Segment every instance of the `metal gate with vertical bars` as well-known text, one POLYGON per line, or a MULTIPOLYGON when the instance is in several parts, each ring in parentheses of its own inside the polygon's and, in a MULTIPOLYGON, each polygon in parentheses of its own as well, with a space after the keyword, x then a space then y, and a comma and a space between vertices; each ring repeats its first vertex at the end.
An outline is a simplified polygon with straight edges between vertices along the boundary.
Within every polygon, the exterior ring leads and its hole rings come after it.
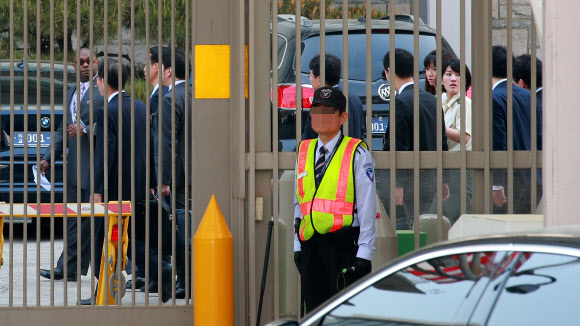
MULTIPOLYGON (((114 59, 130 67, 127 91, 132 99, 129 121, 135 121, 135 101, 144 101, 149 118, 152 89, 148 68, 142 77, 139 68, 150 65, 149 48, 171 46, 171 62, 174 67, 177 47, 185 50, 185 79, 192 86, 192 97, 185 97, 185 135, 184 178, 185 182, 184 235, 186 240, 194 234, 210 195, 215 192, 235 238, 236 325, 256 324, 261 272, 260 268, 266 241, 267 220, 274 220, 273 244, 261 323, 281 317, 297 317, 299 298, 298 276, 291 257, 292 217, 292 193, 295 152, 279 149, 281 116, 291 122, 295 136, 284 144, 300 143, 303 126, 305 74, 301 53, 314 19, 303 19, 302 5, 308 1, 292 1, 292 12, 281 12, 280 2, 263 0, 202 2, 181 0, 121 1, 86 0, 6 1, 0 5, 6 11, 0 48, 10 59, 2 58, 0 75, 2 196, 9 205, 4 263, 0 273, 5 285, 0 300, 3 321, 24 324, 39 321, 75 320, 90 324, 110 320, 133 323, 176 322, 181 324, 192 320, 192 285, 186 277, 186 300, 175 299, 177 266, 172 265, 172 299, 162 306, 160 296, 131 289, 119 304, 111 307, 80 307, 80 300, 93 296, 96 288, 95 271, 75 282, 41 279, 40 268, 52 269, 61 250, 67 255, 67 218, 58 218, 53 207, 47 228, 36 221, 34 247, 29 247, 29 227, 20 228, 13 209, 21 203, 49 202, 58 209, 60 203, 67 204, 69 177, 67 167, 74 159, 76 166, 87 164, 95 171, 95 131, 90 128, 90 155, 86 161, 80 154, 81 143, 76 141, 76 157, 64 155, 62 162, 51 162, 49 181, 54 185, 49 193, 34 184, 31 165, 41 166, 41 155, 50 143, 53 158, 58 121, 70 125, 66 113, 71 103, 67 92, 70 87, 80 88, 80 59, 71 55, 86 46, 103 63, 114 59), (228 49, 227 94, 202 96, 196 84, 208 81, 195 73, 207 57, 197 57, 200 45, 222 45, 228 49), (295 88, 294 107, 278 107, 281 81, 295 88), (282 31, 280 21, 294 25, 292 39, 282 31), (57 235, 62 220, 62 243, 57 235), (47 134, 51 139, 44 145, 42 140, 47 134)), ((542 167, 536 136, 536 98, 531 96, 531 149, 513 151, 512 102, 508 95, 507 151, 493 151, 491 60, 492 32, 492 3, 485 1, 471 2, 471 12, 466 12, 466 1, 459 0, 460 46, 456 50, 462 63, 466 62, 466 17, 471 17, 473 136, 472 151, 443 152, 442 138, 437 139, 437 151, 418 151, 419 119, 414 120, 415 151, 405 152, 372 147, 377 171, 389 177, 381 190, 389 200, 381 202, 390 211, 390 224, 395 228, 396 212, 394 191, 397 170, 412 170, 415 202, 419 202, 420 174, 422 170, 436 170, 437 241, 444 240, 443 207, 443 171, 459 170, 461 191, 460 212, 467 212, 466 186, 469 170, 473 178, 472 211, 479 214, 492 212, 493 170, 507 169, 507 198, 513 198, 514 169, 528 169, 532 186, 538 182, 536 171, 542 167)), ((373 1, 367 0, 361 17, 349 17, 350 3, 330 2, 333 9, 341 8, 342 33, 335 29, 327 35, 327 0, 317 2, 321 62, 320 79, 325 84, 325 57, 331 35, 342 35, 342 79, 348 81, 353 69, 349 62, 364 61, 364 89, 360 98, 365 105, 366 141, 373 147, 374 107, 380 106, 372 87, 373 34, 373 1), (350 54, 349 18, 365 26, 356 33, 364 36, 364 58, 350 54)), ((120 153, 130 151, 133 158, 142 149, 149 155, 158 152, 157 176, 171 168, 172 193, 176 194, 178 128, 171 124, 171 167, 163 166, 163 144, 153 147, 150 140, 151 133, 162 139, 162 100, 160 96, 157 130, 147 124, 145 146, 137 149, 135 137, 116 142, 120 153)), ((412 35, 416 85, 423 77, 420 67, 420 38, 425 28, 415 16, 406 32, 412 35)), ((437 56, 437 83, 441 85, 442 24, 442 0, 433 1, 436 15, 434 39, 437 56)), ((76 133, 96 122, 97 114, 108 114, 108 100, 98 109, 93 103, 96 82, 90 78, 90 122, 74 121, 76 133)), ((115 172, 105 166, 104 189, 108 190, 108 174, 129 175, 133 186, 140 177, 151 186, 150 174, 136 175, 136 169, 122 169, 122 157, 115 172)), ((396 48, 397 19, 387 19, 380 30, 390 37, 386 49, 396 48)), ((177 256, 177 218, 172 218, 171 257, 177 256)), ((512 53, 512 15, 507 15, 507 52, 512 53)), ((536 38, 533 18, 530 39, 532 62, 536 61, 536 38)), ((96 261, 94 239, 94 212, 91 218, 91 262, 96 261)), ((128 199, 132 204, 133 227, 138 196, 133 189, 128 199)), ((530 211, 536 211, 537 187, 531 187, 530 211)), ((387 103, 393 103, 387 122, 394 127, 394 89, 387 103)), ((172 217, 177 217, 178 205, 173 195, 168 208, 172 217)), ((186 276, 192 271, 192 257, 184 252, 186 276)), ((414 13, 419 13, 424 2, 413 0, 408 2, 414 13)), ((438 122, 443 119, 441 91, 438 87, 438 122)), ((420 226, 413 229, 415 248, 420 245, 420 226)), ((536 65, 532 63, 532 93, 536 88, 536 65)), ((347 82, 342 82, 345 94, 358 90, 347 82)), ((82 191, 77 188, 75 204, 80 211, 82 191)), ((412 213, 418 226, 421 213, 416 204, 412 213)), ((508 55, 508 86, 512 79, 512 61, 508 55)), ((171 121, 176 122, 175 100, 171 100, 171 121)), ((395 128, 390 129, 391 148, 395 148, 395 128)), ((67 129, 62 129, 63 147, 67 149, 67 129)), ((389 12, 402 2, 389 0, 389 12)), ((418 113, 418 92, 414 92, 416 117, 418 113)), ((508 201, 507 212, 514 212, 513 201, 508 201)), ((152 209, 146 204, 146 225, 152 209)), ((462 77, 461 103, 466 96, 462 77)), ((133 126, 120 123, 118 132, 133 126)), ((507 0, 507 12, 512 12, 512 0, 507 0)), ((94 174, 88 194, 94 194, 94 174)), ((135 240, 135 228, 129 229, 130 238, 135 240)), ((145 171, 156 169, 147 161, 145 171)), ((128 250, 136 254, 133 240, 128 250)), ((78 224, 85 217, 73 215, 78 224)), ((121 107, 117 120, 124 121, 121 107)), ((105 149, 105 162, 112 155, 105 149)), ((465 64, 461 65, 461 76, 465 75, 465 64)), ((30 220, 41 221, 40 213, 30 220)), ((104 84, 110 79, 105 69, 104 84)), ((81 170, 76 171, 76 179, 81 179, 81 170)), ((145 278, 150 280, 147 264, 145 278)), ((345 125, 344 133, 353 132, 345 125)), ((102 284, 109 289, 107 278, 102 284)), ((91 76, 95 70, 89 63, 91 76)), ((159 182, 157 192, 163 191, 159 182)))
MULTIPOLYGON (((372 146, 372 126, 376 113, 372 106, 383 104, 375 101, 371 64, 376 30, 372 0, 366 1, 362 17, 349 17, 349 9, 356 4, 344 1, 333 2, 329 10, 325 0, 320 0, 315 6, 318 14, 314 20, 304 17, 313 14, 304 10, 305 1, 292 1, 292 12, 278 12, 287 7, 285 2, 275 1, 270 2, 250 1, 250 21, 270 14, 271 50, 271 73, 261 70, 257 63, 267 59, 268 54, 258 50, 258 40, 251 37, 262 32, 250 30, 250 75, 249 140, 248 165, 250 180, 248 199, 250 222, 255 216, 254 198, 265 198, 264 212, 272 211, 274 226, 272 274, 268 274, 269 302, 265 303, 266 314, 262 312, 262 324, 266 315, 272 319, 284 317, 297 318, 300 294, 298 276, 292 257, 292 241, 294 212, 292 199, 284 196, 293 196, 293 171, 295 164, 295 148, 285 152, 285 144, 279 146, 282 130, 280 116, 292 118, 296 148, 301 139, 309 96, 313 96, 306 75, 311 73, 303 61, 315 35, 319 38, 320 58, 320 84, 325 85, 325 53, 330 48, 340 52, 341 47, 330 45, 331 37, 342 35, 342 76, 340 85, 345 93, 354 92, 365 106, 366 142, 372 146), (358 48, 356 60, 352 60, 349 53, 353 27, 356 23, 365 24, 366 41, 358 48), (358 62, 364 73, 364 91, 359 90, 349 77, 358 62), (338 19, 342 25, 342 31, 330 27, 336 20, 330 21, 324 16, 336 8, 343 9, 338 19), (268 107, 263 99, 271 92, 272 106, 268 107), (289 60, 291 67, 288 74, 281 60, 289 60), (291 36, 287 31, 288 22, 294 24, 291 36), (272 179, 272 189, 268 184, 272 179), (266 127, 269 121, 271 130, 266 127)), ((443 175, 446 170, 456 170, 460 178, 460 193, 451 195, 460 196, 458 203, 461 214, 468 214, 467 195, 467 178, 471 175, 473 186, 471 211, 475 214, 489 214, 493 212, 492 188, 494 171, 507 170, 506 198, 514 198, 514 170, 528 171, 531 186, 539 183, 542 153, 538 145, 536 111, 540 108, 535 96, 531 96, 530 131, 531 147, 526 150, 514 150, 512 102, 511 98, 513 23, 512 15, 506 15, 507 35, 508 70, 507 150, 500 151, 493 148, 492 67, 492 5, 488 1, 471 2, 468 12, 465 1, 457 1, 460 15, 452 22, 442 20, 442 7, 447 4, 439 0, 428 4, 434 9, 436 20, 431 23, 435 31, 437 79, 437 85, 441 85, 442 73, 441 69, 443 44, 442 25, 453 24, 459 28, 460 40, 458 47, 453 49, 462 63, 466 63, 466 45, 471 39, 471 48, 473 148, 468 150, 463 142, 460 150, 455 152, 442 151, 442 137, 437 138, 437 151, 419 151, 419 120, 414 118, 414 151, 384 151, 380 148, 372 147, 377 173, 389 177, 390 183, 377 186, 377 191, 390 193, 389 200, 381 202, 390 213, 390 223, 395 229, 395 182, 397 171, 412 170, 415 202, 419 202, 419 189, 425 186, 419 182, 423 170, 435 170, 437 175, 435 206, 436 220, 434 238, 438 241, 446 240, 448 226, 443 221, 443 175), (466 16, 471 20, 471 35, 466 37, 466 16)), ((414 56, 414 81, 417 86, 424 77, 424 71, 419 71, 424 57, 420 56, 420 35, 424 34, 423 23, 418 16, 426 2, 416 0, 407 2, 415 16, 399 15, 410 22, 413 41, 411 52, 414 56)), ((264 255, 258 244, 265 243, 267 213, 266 218, 249 224, 250 234, 250 255, 256 255, 249 265, 250 284, 258 289, 259 276, 252 261, 264 255)), ((538 83, 536 79, 536 27, 532 17, 529 39, 532 59, 531 72, 531 94, 535 94, 538 83)), ((415 217, 414 246, 419 247, 422 230, 420 226, 422 212, 416 204, 411 214, 415 217)), ((538 189, 532 186, 529 193, 529 212, 536 213, 538 189)), ((396 19, 387 19, 388 26, 382 29, 390 36, 396 35, 400 26, 396 19)), ((437 121, 443 120, 442 93, 440 86, 437 90, 437 121)), ((391 87, 389 123, 392 127, 396 118, 394 113, 395 91, 391 87)), ((415 87, 413 112, 416 117, 419 113, 419 92, 415 87)), ((465 78, 461 78, 460 103, 464 103, 466 95, 465 78)), ((248 324, 255 324, 255 307, 250 302, 248 324)), ((394 37, 389 37, 387 50, 401 46, 394 37)), ((390 148, 395 148, 395 127, 390 129, 390 148)), ((506 213, 514 214, 514 201, 507 200, 506 213)), ((465 106, 461 105, 461 125, 465 125, 465 106)), ((386 3, 389 9, 403 2, 391 0, 386 3)), ((512 0, 506 2, 508 14, 512 12, 512 0)), ((462 64, 460 75, 465 76, 466 65, 462 64)), ((345 124, 342 132, 349 134, 349 127, 345 124)), ((464 129, 461 133, 462 142, 466 137, 464 129)), ((441 125, 437 125, 437 133, 441 135, 441 125)), ((264 22, 260 21, 256 26, 264 27, 264 22)), ((393 50, 389 62, 394 62, 393 50)), ((395 72, 391 69, 391 81, 395 72)))

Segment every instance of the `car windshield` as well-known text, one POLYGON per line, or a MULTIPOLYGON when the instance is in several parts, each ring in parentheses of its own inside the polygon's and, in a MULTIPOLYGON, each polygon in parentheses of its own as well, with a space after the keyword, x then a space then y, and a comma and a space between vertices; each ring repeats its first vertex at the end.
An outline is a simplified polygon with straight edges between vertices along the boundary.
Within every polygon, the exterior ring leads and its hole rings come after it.
POLYGON ((321 325, 442 325, 452 323, 459 309, 467 302, 476 302, 489 280, 494 284, 501 281, 500 275, 505 275, 506 270, 498 267, 505 257, 505 252, 473 252, 432 258, 402 269, 378 281, 347 300, 325 316, 321 325))
MULTIPOLYGON (((366 80, 366 34, 362 33, 349 33, 348 38, 348 61, 349 79, 362 81, 366 80)), ((389 33, 382 31, 373 31, 371 39, 372 49, 371 80, 374 81, 382 78, 383 65, 382 61, 389 48, 389 33)), ((309 63, 313 57, 320 53, 320 38, 318 35, 304 40, 304 50, 302 56, 301 69, 302 73, 310 73, 309 63)), ((429 52, 436 48, 436 40, 434 35, 424 34, 419 35, 419 71, 424 71, 423 60, 429 52)), ((338 56, 342 61, 343 57, 343 39, 342 34, 327 34, 325 39, 326 41, 326 52, 338 56)), ((395 44, 397 48, 402 48, 414 53, 413 47, 414 41, 412 33, 397 33, 395 39, 395 44)))
MULTIPOLYGON (((28 87, 26 97, 28 100, 29 109, 35 109, 34 105, 39 104, 45 106, 51 104, 51 83, 49 79, 40 79, 40 91, 37 95, 37 79, 34 77, 29 77, 28 82, 28 87), (36 96, 40 94, 40 98, 36 96), (37 102, 39 98, 41 102, 37 102)), ((10 79, 2 78, 0 81, 0 104, 3 109, 9 109, 11 101, 10 97, 11 91, 10 79)), ((14 79, 14 106, 22 106, 24 103, 25 93, 24 80, 21 76, 14 79)), ((53 83, 54 91, 54 102, 56 106, 63 104, 63 85, 62 81, 56 81, 53 83)))

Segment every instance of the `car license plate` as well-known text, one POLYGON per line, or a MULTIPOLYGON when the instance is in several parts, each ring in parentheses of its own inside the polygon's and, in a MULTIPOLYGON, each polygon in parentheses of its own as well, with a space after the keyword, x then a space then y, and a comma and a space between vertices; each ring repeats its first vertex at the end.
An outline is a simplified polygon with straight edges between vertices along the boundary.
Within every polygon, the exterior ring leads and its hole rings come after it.
POLYGON ((13 143, 14 147, 24 147, 25 142, 26 140, 29 147, 36 147, 39 142, 42 147, 46 147, 50 146, 51 140, 51 134, 48 132, 41 132, 39 135, 35 132, 31 132, 27 134, 23 132, 14 132, 14 141, 13 143))
POLYGON ((388 124, 388 117, 384 116, 373 116, 372 119, 372 132, 373 134, 384 133, 386 132, 388 124))

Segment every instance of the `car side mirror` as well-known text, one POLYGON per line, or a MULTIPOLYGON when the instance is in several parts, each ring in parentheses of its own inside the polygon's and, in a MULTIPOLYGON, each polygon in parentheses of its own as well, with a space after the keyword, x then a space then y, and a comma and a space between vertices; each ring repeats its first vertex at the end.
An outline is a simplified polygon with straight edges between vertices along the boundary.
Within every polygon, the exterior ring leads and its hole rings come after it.
POLYGON ((280 319, 266 324, 266 326, 299 326, 299 323, 295 320, 294 320, 287 318, 283 318, 285 319, 280 319))
POLYGON ((10 138, 6 132, 7 131, 2 130, 1 133, 0 137, 1 139, 1 143, 0 145, 2 150, 9 149, 11 149, 10 148, 12 144, 12 138, 10 138))

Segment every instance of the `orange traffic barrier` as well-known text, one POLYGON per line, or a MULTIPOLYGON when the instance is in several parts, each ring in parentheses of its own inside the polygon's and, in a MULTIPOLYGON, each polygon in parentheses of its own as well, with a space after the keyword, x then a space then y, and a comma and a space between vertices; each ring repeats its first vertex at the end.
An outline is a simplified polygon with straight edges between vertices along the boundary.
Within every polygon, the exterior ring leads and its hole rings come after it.
MULTIPOLYGON (((108 210, 105 211, 105 203, 81 203, 79 208, 77 203, 68 203, 66 206, 66 216, 74 216, 80 214, 81 217, 89 217, 93 215, 97 217, 109 216, 109 228, 107 237, 104 244, 109 246, 109 258, 106 262, 103 255, 101 265, 101 269, 108 267, 107 276, 110 280, 109 303, 113 304, 115 301, 111 294, 123 296, 125 292, 125 282, 118 282, 122 275, 118 277, 115 274, 117 241, 111 242, 112 236, 117 225, 118 221, 118 202, 115 201, 108 204, 108 210), (116 253, 111 257, 112 252, 116 253)), ((26 218, 33 217, 49 218, 52 214, 55 218, 64 217, 65 213, 65 207, 63 203, 46 204, 48 203, 38 204, 34 203, 25 205, 21 203, 16 203, 10 204, 4 203, 0 203, 0 267, 3 262, 2 256, 4 241, 3 233, 4 219, 10 216, 10 211, 12 211, 12 216, 26 218)), ((128 218, 131 214, 131 202, 123 200, 120 214, 123 220, 122 241, 123 271, 125 267, 128 239, 127 226, 128 222, 128 218)), ((104 291, 100 300, 98 295, 96 304, 104 304, 104 291)), ((103 270, 101 270, 99 279, 103 280, 102 276, 103 270)))
MULTIPOLYGON (((118 241, 121 241, 122 259, 121 271, 124 271, 126 266, 128 245, 129 241, 128 236, 128 229, 129 217, 131 213, 131 207, 129 202, 128 207, 123 203, 121 213, 108 214, 108 227, 107 236, 104 240, 104 246, 108 246, 108 257, 105 257, 105 251, 103 250, 101 261, 99 279, 99 284, 95 305, 105 305, 105 301, 110 305, 119 303, 126 292, 126 281, 122 273, 118 274, 117 271, 118 241), (118 216, 121 215, 122 221, 122 230, 118 230, 118 216), (105 285, 107 278, 109 287, 108 292, 105 285)), ((118 202, 109 202, 109 210, 118 208, 118 202)))
POLYGON ((193 240, 194 252, 194 291, 193 295, 194 319, 194 325, 212 325, 216 326, 227 325, 234 325, 234 311, 233 238, 214 196, 212 197, 199 226, 193 240))
POLYGON ((3 231, 4 223, 4 217, 0 217, 0 268, 3 264, 3 260, 2 256, 4 241, 3 231))

